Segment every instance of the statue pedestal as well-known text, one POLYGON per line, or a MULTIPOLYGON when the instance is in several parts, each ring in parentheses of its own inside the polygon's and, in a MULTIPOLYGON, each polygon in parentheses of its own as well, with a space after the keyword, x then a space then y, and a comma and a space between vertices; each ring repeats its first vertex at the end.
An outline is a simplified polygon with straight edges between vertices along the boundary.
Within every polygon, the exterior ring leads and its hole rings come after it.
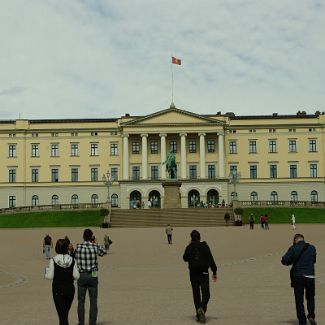
POLYGON ((180 181, 174 180, 167 180, 162 183, 162 184, 164 188, 164 201, 163 208, 181 208, 181 199, 180 190, 179 190, 182 183, 180 181))

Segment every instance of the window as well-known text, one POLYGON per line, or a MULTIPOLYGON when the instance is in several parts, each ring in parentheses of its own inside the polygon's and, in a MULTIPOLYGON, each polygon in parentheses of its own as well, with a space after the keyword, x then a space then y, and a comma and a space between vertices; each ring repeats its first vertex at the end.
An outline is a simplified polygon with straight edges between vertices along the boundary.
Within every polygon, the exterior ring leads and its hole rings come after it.
POLYGON ((270 197, 271 201, 278 201, 278 195, 276 191, 272 191, 270 197))
POLYGON ((175 141, 170 141, 170 149, 173 153, 177 153, 177 142, 175 141))
POLYGON ((195 165, 190 165, 189 168, 189 178, 192 179, 196 179, 197 177, 197 166, 195 165))
POLYGON ((140 178, 140 167, 138 166, 132 166, 132 179, 135 180, 139 180, 140 178))
POLYGON ((314 190, 312 191, 311 192, 311 202, 318 202, 318 192, 314 190))
POLYGON ((298 201, 298 195, 297 191, 291 191, 291 201, 298 201))
POLYGON ((112 194, 111 199, 111 206, 114 207, 118 207, 118 195, 116 194, 112 194))
POLYGON ((237 152, 237 142, 233 140, 230 140, 229 143, 229 153, 232 154, 236 154, 237 152))
POLYGON ((151 154, 158 154, 158 141, 151 141, 150 146, 151 150, 151 154))
POLYGON ((59 145, 57 144, 51 144, 51 157, 54 157, 59 156, 59 145))
POLYGON ((297 178, 297 165, 295 164, 291 164, 289 168, 290 170, 290 178, 297 178))
POLYGON ((140 143, 137 141, 133 141, 132 144, 132 154, 139 154, 140 152, 140 143))
POLYGON ((9 149, 8 147, 9 151, 9 157, 16 157, 16 144, 9 144, 9 149))
POLYGON ((256 179, 257 177, 257 165, 250 165, 250 178, 252 179, 256 179))
POLYGON ((317 150, 317 143, 315 139, 311 139, 313 140, 309 140, 309 152, 316 152, 317 150))
POLYGON ((230 174, 237 174, 237 165, 230 165, 230 174))
POLYGON ((53 137, 58 137, 58 133, 56 132, 52 132, 51 135, 53 137))
POLYGON ((310 177, 317 177, 317 164, 313 163, 311 164, 310 165, 310 177))
POLYGON ((297 149, 296 140, 289 140, 289 152, 297 152, 297 149))
POLYGON ((71 156, 79 156, 79 145, 74 143, 72 143, 71 146, 71 156))
POLYGON ((91 136, 98 136, 98 132, 97 131, 93 131, 92 133, 91 131, 91 136))
POLYGON ((118 181, 118 168, 116 167, 112 167, 111 170, 111 181, 118 181))
POLYGON ((98 202, 98 195, 96 194, 92 194, 91 199, 91 203, 93 204, 97 204, 98 202))
POLYGON ((73 194, 71 198, 71 204, 76 204, 74 205, 79 204, 79 199, 77 194, 73 194))
POLYGON ((208 165, 208 179, 214 179, 216 177, 216 173, 214 172, 216 172, 215 165, 208 165))
POLYGON ((159 178, 158 170, 158 166, 151 166, 151 179, 156 180, 159 178))
POLYGON ((39 169, 37 168, 32 168, 31 172, 31 176, 32 182, 38 182, 39 180, 39 169))
POLYGON ((98 156, 98 145, 97 143, 93 143, 91 144, 91 148, 90 155, 93 156, 98 156))
POLYGON ((276 144, 277 144, 276 140, 269 140, 269 153, 276 153, 277 151, 276 144))
POLYGON ((213 140, 208 140, 207 143, 207 149, 208 153, 214 153, 215 151, 215 141, 213 140))
POLYGON ((98 169, 97 167, 93 167, 92 169, 91 167, 91 181, 94 182, 98 181, 98 169))
POLYGON ((31 145, 32 157, 39 157, 39 144, 33 144, 31 145))
POLYGON ((257 144, 256 140, 249 140, 249 153, 257 153, 257 144))
POLYGON ((9 208, 15 208, 16 206, 16 196, 9 196, 9 208))
POLYGON ((52 201, 52 205, 58 205, 59 203, 59 199, 58 195, 53 195, 51 201, 52 201))
POLYGON ((78 182, 78 168, 71 168, 71 181, 74 182, 78 182))
POLYGON ((9 169, 9 183, 15 183, 16 181, 16 169, 9 169))
POLYGON ((194 140, 189 140, 189 153, 196 153, 196 141, 194 140))
POLYGON ((38 206, 39 204, 39 197, 37 195, 33 195, 32 198, 32 200, 31 205, 34 206, 38 206))
POLYGON ((253 191, 253 193, 252 191, 250 195, 251 201, 258 201, 258 196, 257 192, 253 191))
POLYGON ((118 154, 118 144, 116 143, 111 143, 110 146, 110 155, 113 156, 117 156, 118 154))
POLYGON ((59 169, 57 168, 52 168, 51 171, 51 182, 58 182, 59 180, 59 169))
POLYGON ((277 178, 277 165, 271 164, 270 167, 270 178, 277 178))
POLYGON ((78 132, 71 132, 71 136, 78 136, 78 132))
POLYGON ((38 137, 38 133, 37 132, 33 132, 32 135, 32 137, 38 137))

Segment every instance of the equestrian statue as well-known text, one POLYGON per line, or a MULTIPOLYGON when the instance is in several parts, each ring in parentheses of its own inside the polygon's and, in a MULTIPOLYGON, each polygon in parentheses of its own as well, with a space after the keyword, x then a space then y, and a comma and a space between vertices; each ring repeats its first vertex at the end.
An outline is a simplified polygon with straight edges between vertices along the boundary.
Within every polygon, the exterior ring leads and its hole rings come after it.
POLYGON ((177 177, 177 166, 176 162, 175 155, 172 149, 171 149, 167 158, 165 162, 162 163, 166 165, 166 171, 168 172, 170 180, 171 179, 176 179, 177 177))

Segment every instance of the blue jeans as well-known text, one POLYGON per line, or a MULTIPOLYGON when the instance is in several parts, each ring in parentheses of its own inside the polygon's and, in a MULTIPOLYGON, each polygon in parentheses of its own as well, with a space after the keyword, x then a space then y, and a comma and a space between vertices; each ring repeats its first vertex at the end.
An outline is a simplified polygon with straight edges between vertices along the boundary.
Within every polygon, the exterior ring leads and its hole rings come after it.
POLYGON ((298 276, 293 278, 293 283, 295 299, 296 307, 297 318, 298 318, 300 324, 305 324, 307 323, 304 305, 304 292, 306 297, 307 303, 307 312, 308 310, 307 318, 315 318, 315 278, 307 278, 302 276, 298 276))
POLYGON ((85 325, 85 298, 88 289, 90 302, 89 317, 89 325, 96 325, 98 310, 97 306, 98 288, 98 277, 92 277, 92 273, 85 272, 84 273, 80 273, 80 277, 77 282, 78 286, 78 315, 79 325, 85 325))

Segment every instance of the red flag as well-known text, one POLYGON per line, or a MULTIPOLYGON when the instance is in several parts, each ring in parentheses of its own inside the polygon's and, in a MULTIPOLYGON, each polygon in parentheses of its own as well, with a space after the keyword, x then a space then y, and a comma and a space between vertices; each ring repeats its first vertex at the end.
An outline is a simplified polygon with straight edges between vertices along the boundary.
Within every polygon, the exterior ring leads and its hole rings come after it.
POLYGON ((179 59, 175 57, 172 56, 172 64, 181 65, 181 59, 179 59))

